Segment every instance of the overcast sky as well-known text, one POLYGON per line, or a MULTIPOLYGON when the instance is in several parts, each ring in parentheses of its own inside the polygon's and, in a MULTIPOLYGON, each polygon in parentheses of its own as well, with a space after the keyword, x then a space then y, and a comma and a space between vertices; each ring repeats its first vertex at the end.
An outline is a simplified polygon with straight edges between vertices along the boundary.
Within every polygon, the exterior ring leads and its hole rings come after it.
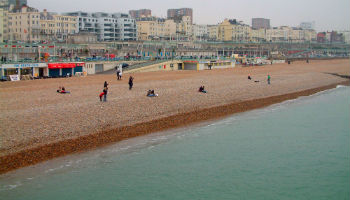
POLYGON ((167 9, 172 8, 180 8, 187 7, 193 9, 194 24, 216 24, 221 22, 226 18, 233 18, 244 21, 247 24, 251 25, 251 18, 258 17, 271 19, 271 26, 279 26, 283 25, 294 26, 298 26, 300 22, 315 21, 317 31, 344 30, 350 30, 350 0, 123 0, 125 1, 117 0, 28 0, 29 6, 37 8, 41 11, 45 8, 50 12, 66 12, 75 11, 98 12, 121 12, 128 13, 129 10, 146 8, 152 10, 152 15, 159 17, 166 17, 167 9))

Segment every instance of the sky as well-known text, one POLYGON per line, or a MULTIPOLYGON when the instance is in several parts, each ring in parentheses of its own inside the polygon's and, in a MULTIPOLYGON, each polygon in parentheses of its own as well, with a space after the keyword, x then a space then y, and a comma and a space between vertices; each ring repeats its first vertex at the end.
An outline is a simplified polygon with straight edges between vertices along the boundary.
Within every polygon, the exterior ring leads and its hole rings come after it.
POLYGON ((250 25, 252 18, 265 18, 270 19, 271 26, 280 26, 284 25, 291 26, 297 26, 302 22, 310 22, 315 21, 317 31, 346 30, 350 30, 350 0, 209 0, 129 0, 125 1, 117 0, 28 0, 28 5, 37 8, 41 11, 46 8, 49 12, 58 12, 58 13, 75 11, 96 12, 106 12, 110 13, 119 12, 128 13, 129 10, 144 9, 152 9, 152 16, 162 17, 166 17, 167 9, 174 8, 193 8, 193 13, 194 23, 199 24, 217 24, 222 22, 225 18, 236 19, 250 25))

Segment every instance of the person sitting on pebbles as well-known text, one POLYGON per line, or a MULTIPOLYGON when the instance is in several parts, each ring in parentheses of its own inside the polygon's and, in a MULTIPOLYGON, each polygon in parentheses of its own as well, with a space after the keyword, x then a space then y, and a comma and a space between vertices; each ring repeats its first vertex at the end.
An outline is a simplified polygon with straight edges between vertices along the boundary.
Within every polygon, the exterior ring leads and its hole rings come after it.
POLYGON ((155 94, 154 90, 148 90, 147 95, 147 97, 158 97, 158 94, 155 94))
POLYGON ((199 90, 198 91, 203 93, 207 93, 207 91, 206 91, 204 86, 200 86, 199 90))
POLYGON ((67 93, 71 93, 68 91, 66 91, 64 86, 61 87, 61 85, 57 91, 57 93, 66 94, 67 93))

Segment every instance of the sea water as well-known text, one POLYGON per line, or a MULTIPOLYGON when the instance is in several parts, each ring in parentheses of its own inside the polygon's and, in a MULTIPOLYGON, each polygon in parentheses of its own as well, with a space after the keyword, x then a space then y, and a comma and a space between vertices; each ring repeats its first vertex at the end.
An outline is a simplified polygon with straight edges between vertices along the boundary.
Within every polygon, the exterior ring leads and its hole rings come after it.
POLYGON ((0 199, 33 199, 37 200, 72 199, 210 199, 315 199, 350 199, 350 125, 350 87, 339 87, 318 94, 289 101, 262 109, 239 114, 217 121, 203 123, 199 125, 171 131, 158 133, 121 142, 114 145, 85 153, 77 154, 60 158, 22 169, 0 176, 0 199))

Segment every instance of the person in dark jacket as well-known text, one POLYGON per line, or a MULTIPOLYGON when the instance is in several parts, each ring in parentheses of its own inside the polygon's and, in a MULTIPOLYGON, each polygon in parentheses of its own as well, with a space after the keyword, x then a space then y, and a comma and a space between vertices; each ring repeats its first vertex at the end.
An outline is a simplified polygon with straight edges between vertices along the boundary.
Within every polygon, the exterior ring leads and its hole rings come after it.
POLYGON ((104 98, 103 101, 106 102, 107 100, 108 87, 104 87, 103 94, 104 92, 103 96, 104 94, 104 98))
POLYGON ((133 86, 133 81, 134 79, 131 75, 129 78, 129 83, 128 81, 129 86, 129 90, 131 90, 133 86))

